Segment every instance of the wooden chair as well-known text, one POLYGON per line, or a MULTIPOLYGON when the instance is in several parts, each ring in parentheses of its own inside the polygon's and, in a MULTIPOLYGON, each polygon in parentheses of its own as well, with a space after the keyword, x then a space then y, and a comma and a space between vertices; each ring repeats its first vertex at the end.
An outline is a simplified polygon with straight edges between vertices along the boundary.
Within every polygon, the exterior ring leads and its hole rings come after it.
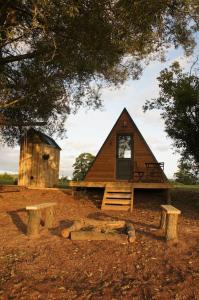
POLYGON ((142 181, 144 177, 144 171, 142 171, 142 170, 138 168, 138 165, 136 161, 134 163, 133 181, 136 182, 142 182, 142 181))
POLYGON ((156 163, 147 162, 145 163, 146 169, 146 180, 149 182, 164 182, 164 172, 163 174, 164 166, 164 162, 156 163))

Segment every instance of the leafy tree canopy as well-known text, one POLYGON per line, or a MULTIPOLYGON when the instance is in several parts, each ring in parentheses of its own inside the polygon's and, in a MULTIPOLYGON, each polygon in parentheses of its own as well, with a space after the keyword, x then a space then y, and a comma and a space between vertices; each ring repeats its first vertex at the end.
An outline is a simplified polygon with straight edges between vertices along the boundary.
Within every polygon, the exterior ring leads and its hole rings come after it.
POLYGON ((188 158, 182 158, 178 166, 178 170, 174 175, 176 182, 182 183, 185 184, 195 184, 199 182, 199 170, 195 164, 194 164, 192 159, 188 158))
POLYGON ((196 71, 193 75, 189 72, 184 74, 177 61, 168 69, 163 70, 158 78, 160 90, 159 97, 155 99, 149 100, 145 103, 144 110, 159 109, 162 117, 165 122, 165 129, 168 135, 173 139, 175 147, 182 153, 182 157, 192 157, 199 169, 199 78, 196 71))
POLYGON ((78 181, 79 181, 83 180, 89 168, 95 157, 92 154, 88 153, 81 153, 76 159, 74 164, 73 165, 74 170, 73 175, 73 180, 78 181))
MULTIPOLYGON (((47 121, 46 130, 51 135, 54 131, 62 135, 64 128, 64 122, 68 113, 76 111, 81 105, 96 108, 100 107, 101 103, 99 89, 103 84, 118 84, 129 78, 138 78, 141 73, 143 64, 154 58, 161 57, 165 49, 171 46, 182 45, 187 53, 191 52, 195 44, 194 39, 194 33, 199 27, 198 17, 199 13, 199 6, 196 0, 167 0, 163 1, 149 0, 67 0, 0 0, 0 113, 16 122, 35 121, 47 121)), ((1 137, 3 141, 12 144, 17 141, 22 129, 18 127, 7 127, 0 128, 1 137)))

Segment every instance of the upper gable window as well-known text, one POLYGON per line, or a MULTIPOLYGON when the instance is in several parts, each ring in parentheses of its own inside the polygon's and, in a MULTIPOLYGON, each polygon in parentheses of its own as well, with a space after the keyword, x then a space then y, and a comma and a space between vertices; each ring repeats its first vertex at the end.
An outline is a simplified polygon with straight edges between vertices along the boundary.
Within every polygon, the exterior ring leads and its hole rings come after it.
POLYGON ((132 146, 132 136, 130 135, 120 135, 118 136, 117 149, 117 157, 120 158, 131 158, 132 146))

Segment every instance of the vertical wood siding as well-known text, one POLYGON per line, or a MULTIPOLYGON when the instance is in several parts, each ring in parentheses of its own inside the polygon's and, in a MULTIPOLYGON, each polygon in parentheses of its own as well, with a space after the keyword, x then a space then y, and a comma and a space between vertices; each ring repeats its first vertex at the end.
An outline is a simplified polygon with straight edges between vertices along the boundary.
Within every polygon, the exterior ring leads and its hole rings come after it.
POLYGON ((34 143, 29 141, 28 140, 27 147, 23 142, 21 145, 20 150, 19 173, 18 185, 37 187, 52 187, 57 184, 59 176, 60 150, 43 143, 41 143, 38 139, 37 144, 34 139, 34 143), (45 160, 42 158, 43 154, 49 154, 49 159, 45 160))
POLYGON ((133 135, 133 143, 132 148, 133 160, 136 164, 136 165, 140 172, 145 170, 145 162, 149 162, 156 163, 157 161, 151 152, 142 136, 134 125, 132 121, 127 112, 123 111, 123 112, 119 118, 106 141, 100 150, 93 164, 89 170, 85 178, 85 181, 116 181, 116 139, 118 134, 127 133, 133 135), (125 121, 125 128, 123 125, 125 121))

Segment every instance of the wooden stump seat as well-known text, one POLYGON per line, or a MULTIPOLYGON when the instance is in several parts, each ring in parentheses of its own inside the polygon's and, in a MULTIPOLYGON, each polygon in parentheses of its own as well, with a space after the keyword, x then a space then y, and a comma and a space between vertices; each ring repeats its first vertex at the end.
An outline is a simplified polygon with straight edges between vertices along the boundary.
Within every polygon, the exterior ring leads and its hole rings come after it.
POLYGON ((160 230, 161 228, 164 232, 165 236, 167 240, 177 240, 178 236, 177 235, 177 231, 178 215, 181 214, 181 211, 171 205, 161 205, 161 209, 162 209, 161 213, 160 230))
POLYGON ((27 235, 31 236, 32 235, 36 235, 39 233, 39 229, 41 220, 41 211, 44 210, 45 210, 44 226, 47 228, 51 228, 53 227, 54 217, 54 206, 57 204, 53 202, 54 203, 44 203, 28 206, 27 205, 26 210, 28 214, 28 220, 27 231, 27 235))

